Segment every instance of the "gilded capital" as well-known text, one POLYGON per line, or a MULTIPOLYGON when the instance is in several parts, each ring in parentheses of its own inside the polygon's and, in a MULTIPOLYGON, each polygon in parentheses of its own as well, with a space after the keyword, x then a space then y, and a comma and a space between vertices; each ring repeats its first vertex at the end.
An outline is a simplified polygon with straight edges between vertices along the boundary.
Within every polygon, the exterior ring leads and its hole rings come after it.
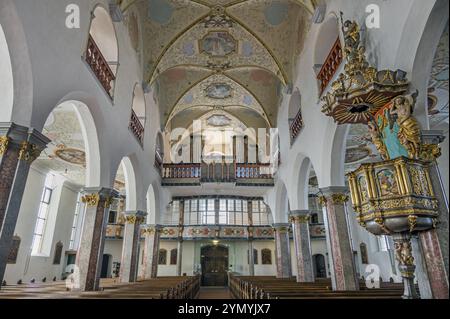
POLYGON ((0 139, 0 155, 4 155, 6 152, 8 148, 9 142, 9 138, 6 136, 1 136, 0 139))
POLYGON ((289 219, 291 223, 308 223, 310 219, 310 215, 291 215, 289 219))
POLYGON ((24 141, 20 144, 19 157, 18 155, 19 160, 28 162, 29 163, 33 162, 40 155, 41 151, 35 144, 30 143, 26 141, 24 141))
POLYGON ((100 196, 98 193, 94 193, 92 194, 87 194, 83 196, 82 197, 81 199, 83 203, 87 204, 88 207, 93 207, 97 206, 100 200, 100 196))

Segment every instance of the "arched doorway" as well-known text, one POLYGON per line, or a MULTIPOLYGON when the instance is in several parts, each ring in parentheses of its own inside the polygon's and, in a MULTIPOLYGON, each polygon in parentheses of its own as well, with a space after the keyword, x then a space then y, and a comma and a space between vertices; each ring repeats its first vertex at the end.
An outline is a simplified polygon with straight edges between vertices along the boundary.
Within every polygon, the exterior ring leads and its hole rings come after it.
POLYGON ((218 245, 210 245, 202 247, 201 252, 201 259, 202 281, 202 286, 227 286, 228 282, 228 277, 227 273, 228 269, 228 248, 224 246, 218 245))
POLYGON ((317 254, 313 256, 314 266, 314 274, 316 278, 326 278, 326 272, 325 257, 321 254, 317 254))

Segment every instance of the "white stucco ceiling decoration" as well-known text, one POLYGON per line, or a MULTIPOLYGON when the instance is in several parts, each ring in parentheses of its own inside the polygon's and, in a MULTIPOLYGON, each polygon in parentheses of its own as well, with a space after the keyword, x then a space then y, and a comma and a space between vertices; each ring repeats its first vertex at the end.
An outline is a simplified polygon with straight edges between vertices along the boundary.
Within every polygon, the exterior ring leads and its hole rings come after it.
MULTIPOLYGON (((155 99, 160 106, 161 121, 163 127, 173 115, 173 109, 185 111, 187 106, 180 108, 179 103, 192 88, 212 74, 221 73, 231 78, 247 92, 265 112, 266 117, 271 125, 275 123, 283 85, 292 83, 295 78, 294 70, 297 59, 302 50, 305 36, 309 29, 310 18, 317 2, 313 0, 162 0, 127 0, 122 2, 122 7, 135 6, 140 15, 144 66, 144 79, 155 88, 155 99), (166 80, 176 78, 173 84, 166 80), (268 89, 269 85, 276 89, 268 89)), ((241 102, 232 104, 238 114, 240 109, 246 111, 247 104, 241 102)), ((208 107, 212 105, 196 101, 196 105, 189 105, 193 110, 201 106, 208 107)), ((245 96, 240 96, 241 101, 245 96)))
POLYGON ((45 150, 41 154, 38 159, 33 164, 42 170, 49 171, 63 175, 72 183, 81 186, 85 185, 85 170, 86 162, 85 147, 80 125, 76 114, 73 107, 70 103, 66 103, 54 109, 50 115, 44 127, 43 132, 51 141, 45 150))
POLYGON ((268 122, 268 119, 264 110, 253 94, 230 78, 222 74, 214 74, 201 82, 195 86, 183 95, 174 108, 169 119, 172 119, 175 115, 184 110, 195 108, 202 108, 205 110, 211 110, 216 107, 221 107, 225 109, 231 108, 235 111, 241 109, 243 112, 246 108, 253 110, 268 122), (229 87, 229 94, 226 90, 226 87, 229 87), (218 98, 223 94, 224 98, 218 98), (211 97, 216 95, 216 98, 211 97))

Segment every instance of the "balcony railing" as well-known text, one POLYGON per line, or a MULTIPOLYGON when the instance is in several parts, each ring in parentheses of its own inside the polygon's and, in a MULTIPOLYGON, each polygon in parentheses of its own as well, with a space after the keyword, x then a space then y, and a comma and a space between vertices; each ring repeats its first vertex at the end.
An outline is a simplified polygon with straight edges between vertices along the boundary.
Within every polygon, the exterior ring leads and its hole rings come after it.
POLYGON ((201 163, 188 163, 186 164, 162 164, 162 172, 163 184, 167 186, 174 185, 188 185, 206 183, 235 183, 241 185, 249 184, 256 185, 265 185, 274 183, 270 164, 227 163, 201 163))
POLYGON ((162 177, 168 179, 191 179, 200 178, 201 174, 201 164, 190 163, 192 164, 163 164, 162 177))
POLYGON ((112 98, 113 94, 112 93, 114 82, 116 78, 107 61, 101 52, 91 35, 89 35, 88 44, 86 52, 86 61, 107 93, 112 98))
POLYGON ((291 143, 293 143, 299 134, 304 125, 302 116, 301 109, 300 109, 294 119, 291 120, 290 127, 291 139, 291 143))
POLYGON ((144 127, 138 117, 134 111, 135 110, 132 110, 131 119, 130 118, 129 128, 133 134, 137 139, 140 144, 143 145, 144 135, 144 127))
POLYGON ((321 69, 317 76, 320 84, 320 95, 322 94, 335 74, 343 60, 343 53, 341 44, 339 38, 338 38, 332 48, 321 69))

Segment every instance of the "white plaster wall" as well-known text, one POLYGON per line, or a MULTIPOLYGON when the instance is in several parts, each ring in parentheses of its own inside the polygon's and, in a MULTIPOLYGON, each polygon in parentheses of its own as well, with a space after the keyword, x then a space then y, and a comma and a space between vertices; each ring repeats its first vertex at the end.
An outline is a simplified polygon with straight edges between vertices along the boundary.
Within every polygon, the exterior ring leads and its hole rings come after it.
POLYGON ((7 283, 16 283, 20 278, 25 283, 34 278, 39 283, 45 276, 49 282, 56 276, 59 281, 65 265, 65 258, 64 253, 69 247, 71 228, 74 216, 75 209, 78 191, 66 185, 62 179, 57 180, 56 189, 49 208, 49 215, 53 220, 53 230, 46 233, 49 237, 44 238, 44 243, 47 243, 44 256, 31 256, 31 247, 36 220, 41 197, 44 185, 46 174, 32 167, 27 182, 15 232, 22 239, 16 264, 11 264, 7 266, 5 276, 7 283), (53 265, 55 244, 60 241, 64 244, 61 259, 60 265, 53 265))
MULTIPOLYGON (((123 241, 121 240, 112 239, 108 239, 105 241, 105 245, 103 255, 108 254, 112 256, 111 265, 111 266, 116 262, 120 263, 121 262, 122 250, 123 241)), ((109 272, 108 276, 113 276, 112 271, 112 269, 109 269, 110 274, 109 272)))

